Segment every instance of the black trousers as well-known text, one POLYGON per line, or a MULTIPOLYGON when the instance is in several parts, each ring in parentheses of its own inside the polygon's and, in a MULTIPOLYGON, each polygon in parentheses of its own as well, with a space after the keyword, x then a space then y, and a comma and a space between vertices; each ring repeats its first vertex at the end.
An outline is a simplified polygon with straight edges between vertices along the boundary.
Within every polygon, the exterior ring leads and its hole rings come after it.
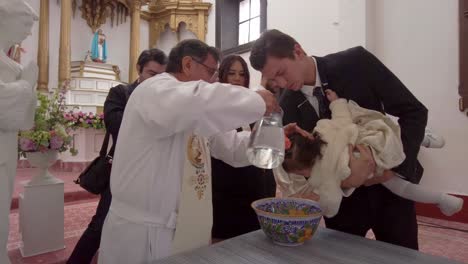
POLYGON ((343 198, 339 212, 334 218, 325 218, 325 223, 328 228, 360 236, 365 236, 369 229, 373 231, 377 240, 413 249, 418 250, 418 229, 414 202, 400 197, 392 193, 382 185, 379 184, 368 187, 361 187, 355 190, 353 194, 349 197, 343 198))
POLYGON ((87 264, 91 262, 94 256, 99 248, 100 244, 102 230, 104 222, 110 207, 112 196, 109 188, 107 188, 101 195, 99 203, 97 207, 96 212, 87 228, 84 232, 74 249, 70 257, 67 262, 67 264, 87 264))

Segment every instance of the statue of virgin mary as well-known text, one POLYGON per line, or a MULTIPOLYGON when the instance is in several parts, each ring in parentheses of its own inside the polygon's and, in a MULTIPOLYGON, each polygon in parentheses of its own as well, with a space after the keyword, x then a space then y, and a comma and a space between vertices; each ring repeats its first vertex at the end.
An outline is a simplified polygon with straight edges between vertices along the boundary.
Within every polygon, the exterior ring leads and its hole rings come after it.
POLYGON ((106 36, 103 34, 101 28, 94 33, 93 42, 92 40, 91 57, 94 62, 106 63, 107 59, 107 45, 106 36))

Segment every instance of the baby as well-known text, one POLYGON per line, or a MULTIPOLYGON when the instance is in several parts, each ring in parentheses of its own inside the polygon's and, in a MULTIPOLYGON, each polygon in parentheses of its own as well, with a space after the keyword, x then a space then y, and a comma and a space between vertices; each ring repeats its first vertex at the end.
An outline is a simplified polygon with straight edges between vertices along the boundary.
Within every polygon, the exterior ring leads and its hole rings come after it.
MULTIPOLYGON (((405 158, 403 147, 400 137, 400 127, 388 117, 379 112, 362 108, 354 102, 339 98, 335 92, 327 89, 326 94, 329 101, 332 114, 332 119, 323 119, 318 122, 312 134, 298 133, 291 138, 292 144, 287 153, 283 165, 274 170, 275 178, 280 190, 284 196, 309 196, 313 194, 319 195, 319 202, 325 216, 332 217, 337 214, 343 196, 349 196, 355 188, 342 188, 352 172, 348 166, 350 158, 349 145, 364 145, 370 147, 376 166, 376 171, 371 177, 380 177, 389 170, 401 164, 405 158)), ((392 192, 401 197, 418 202, 437 204, 443 213, 449 216, 461 210, 463 205, 463 200, 451 195, 426 189, 419 185, 411 183, 399 177, 392 177, 382 184, 392 192)))

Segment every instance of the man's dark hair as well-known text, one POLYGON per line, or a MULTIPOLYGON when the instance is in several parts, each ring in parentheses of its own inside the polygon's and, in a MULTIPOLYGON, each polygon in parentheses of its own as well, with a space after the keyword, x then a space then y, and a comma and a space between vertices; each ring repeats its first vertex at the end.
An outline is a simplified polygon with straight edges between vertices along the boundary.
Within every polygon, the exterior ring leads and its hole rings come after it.
POLYGON ((162 65, 166 65, 168 60, 166 54, 162 51, 156 48, 151 48, 153 49, 148 49, 143 51, 140 55, 138 59, 137 64, 139 67, 139 73, 142 73, 144 67, 148 62, 153 61, 158 63, 162 65))
POLYGON ((294 59, 294 46, 298 43, 294 38, 275 29, 273 29, 265 32, 255 41, 251 49, 251 53, 249 59, 252 67, 260 72, 264 67, 266 63, 267 56, 271 56, 279 58, 289 58, 294 59))
POLYGON ((241 64, 244 72, 245 80, 244 87, 248 88, 250 84, 250 75, 247 63, 246 62, 241 56, 237 55, 230 55, 226 57, 225 57, 220 65, 219 70, 219 82, 223 83, 227 83, 227 79, 231 66, 237 61, 241 64))
POLYGON ((201 62, 205 61, 208 55, 212 55, 215 60, 219 62, 220 56, 218 49, 212 47, 201 41, 196 39, 189 39, 179 42, 170 52, 169 57, 169 61, 167 65, 166 71, 170 73, 180 73, 182 70, 182 59, 187 56, 193 57, 201 62))

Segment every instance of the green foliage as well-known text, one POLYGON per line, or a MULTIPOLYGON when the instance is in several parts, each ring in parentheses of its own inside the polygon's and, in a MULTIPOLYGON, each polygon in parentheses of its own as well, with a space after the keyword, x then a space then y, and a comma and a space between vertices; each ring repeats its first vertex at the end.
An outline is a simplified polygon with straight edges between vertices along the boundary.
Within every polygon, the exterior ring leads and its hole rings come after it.
POLYGON ((56 89, 50 96, 39 93, 37 96, 39 105, 36 109, 34 123, 34 127, 29 130, 19 132, 19 152, 24 156, 24 152, 35 152, 39 151, 44 152, 48 150, 55 150, 62 152, 69 150, 74 155, 78 154, 76 150, 72 148, 72 136, 70 135, 71 127, 64 115, 66 110, 65 101, 65 93, 69 83, 65 83, 64 87, 56 89))

